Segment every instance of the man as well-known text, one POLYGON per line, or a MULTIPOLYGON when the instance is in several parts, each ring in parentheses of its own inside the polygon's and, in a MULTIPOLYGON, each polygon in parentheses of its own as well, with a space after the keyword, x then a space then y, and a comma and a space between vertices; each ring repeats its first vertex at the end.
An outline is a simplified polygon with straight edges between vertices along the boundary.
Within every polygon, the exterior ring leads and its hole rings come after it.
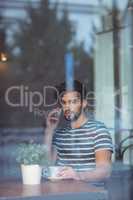
POLYGON ((88 119, 85 110, 87 106, 87 101, 85 98, 85 89, 82 84, 78 80, 74 80, 72 89, 66 88, 66 84, 62 83, 58 89, 59 94, 62 107, 63 114, 65 119, 69 125, 63 128, 57 128, 60 120, 58 114, 62 112, 60 108, 55 109, 49 113, 47 120, 47 125, 45 131, 45 144, 47 144, 49 152, 51 159, 55 159, 57 165, 62 166, 60 171, 58 175, 61 178, 66 179, 71 178, 77 180, 99 180, 108 177, 110 173, 111 164, 112 146, 112 141, 107 129, 103 123, 88 119))

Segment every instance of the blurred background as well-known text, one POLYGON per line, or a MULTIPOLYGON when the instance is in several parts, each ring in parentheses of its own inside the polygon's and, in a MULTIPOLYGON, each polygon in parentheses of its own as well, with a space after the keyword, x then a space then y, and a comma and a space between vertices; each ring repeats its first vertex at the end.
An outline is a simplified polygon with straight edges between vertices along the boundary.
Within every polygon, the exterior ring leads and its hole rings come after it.
POLYGON ((1 176, 9 176, 16 173, 16 168, 13 169, 14 162, 9 152, 14 151, 14 145, 23 140, 30 140, 31 138, 37 141, 41 141, 43 136, 44 123, 47 116, 47 111, 51 110, 57 103, 54 97, 55 90, 55 86, 65 80, 70 81, 73 79, 77 79, 83 82, 87 88, 88 112, 95 119, 104 122, 109 129, 114 143, 114 150, 113 161, 120 161, 126 165, 132 166, 133 162, 133 85, 133 58, 132 54, 133 46, 133 0, 87 0, 6 0, 0 0, 0 127, 1 149, 0 153, 1 165, 1 176))

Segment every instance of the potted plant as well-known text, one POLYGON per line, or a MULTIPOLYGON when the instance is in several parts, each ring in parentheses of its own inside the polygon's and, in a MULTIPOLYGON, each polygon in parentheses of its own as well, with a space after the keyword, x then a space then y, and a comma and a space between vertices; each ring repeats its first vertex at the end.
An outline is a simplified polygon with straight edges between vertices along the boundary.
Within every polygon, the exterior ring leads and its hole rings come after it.
POLYGON ((17 159, 16 157, 17 162, 21 164, 21 168, 23 184, 40 184, 42 171, 42 166, 47 166, 49 162, 48 161, 48 155, 46 146, 41 144, 33 143, 20 143, 17 149, 17 159))

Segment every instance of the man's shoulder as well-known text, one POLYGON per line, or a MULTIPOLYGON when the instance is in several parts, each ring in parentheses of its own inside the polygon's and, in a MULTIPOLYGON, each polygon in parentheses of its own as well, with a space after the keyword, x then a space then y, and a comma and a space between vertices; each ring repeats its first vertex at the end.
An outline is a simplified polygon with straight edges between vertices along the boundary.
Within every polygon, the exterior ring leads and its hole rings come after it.
POLYGON ((89 126, 93 126, 97 128, 99 127, 102 128, 100 127, 105 127, 105 124, 103 122, 96 120, 88 120, 86 124, 84 125, 89 126))
POLYGON ((109 130, 105 124, 106 123, 96 120, 90 120, 92 121, 88 121, 85 126, 87 128, 94 129, 92 130, 96 132, 94 133, 105 132, 109 132, 109 130))

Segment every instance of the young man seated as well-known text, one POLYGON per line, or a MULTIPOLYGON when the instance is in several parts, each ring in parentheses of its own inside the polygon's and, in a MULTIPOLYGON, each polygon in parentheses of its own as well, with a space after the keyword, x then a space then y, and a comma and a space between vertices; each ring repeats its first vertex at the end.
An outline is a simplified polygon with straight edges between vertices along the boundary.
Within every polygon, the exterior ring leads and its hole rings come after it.
POLYGON ((60 98, 60 103, 62 108, 55 109, 50 112, 47 118, 44 140, 45 143, 48 147, 50 157, 55 160, 56 165, 62 166, 58 174, 62 179, 67 179, 71 178, 77 180, 85 180, 89 181, 98 180, 104 179, 110 175, 111 164, 112 146, 112 141, 109 133, 107 129, 103 123, 90 119, 87 116, 85 110, 87 106, 86 93, 85 89, 82 84, 78 80, 74 80, 72 89, 67 89, 65 82, 61 84, 58 90, 60 98), (63 110, 63 115, 65 119, 69 125, 63 128, 58 128, 60 117, 54 114, 59 113, 63 110))

